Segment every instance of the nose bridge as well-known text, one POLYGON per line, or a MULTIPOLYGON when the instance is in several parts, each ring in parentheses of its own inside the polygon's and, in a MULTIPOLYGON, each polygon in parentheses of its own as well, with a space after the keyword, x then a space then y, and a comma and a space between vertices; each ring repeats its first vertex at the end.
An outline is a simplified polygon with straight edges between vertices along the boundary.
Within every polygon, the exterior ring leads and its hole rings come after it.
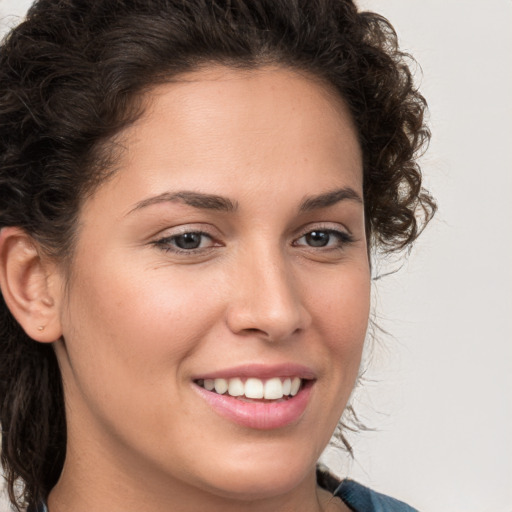
POLYGON ((253 332, 257 331, 272 341, 279 341, 306 327, 309 321, 309 315, 304 305, 298 284, 293 278, 292 268, 283 250, 276 244, 267 244, 259 242, 253 245, 251 250, 244 250, 237 262, 237 277, 235 281, 230 308, 229 321, 231 329, 236 332, 248 331, 253 332))

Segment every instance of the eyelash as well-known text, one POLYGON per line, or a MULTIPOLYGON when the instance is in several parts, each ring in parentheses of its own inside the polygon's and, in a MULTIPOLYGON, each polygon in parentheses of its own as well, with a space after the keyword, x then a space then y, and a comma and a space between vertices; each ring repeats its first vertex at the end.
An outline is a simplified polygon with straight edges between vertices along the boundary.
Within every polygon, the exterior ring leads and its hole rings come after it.
POLYGON ((193 254, 199 252, 203 252, 214 247, 213 245, 209 247, 203 248, 200 247, 196 248, 186 249, 178 247, 175 243, 178 238, 183 237, 187 235, 198 235, 202 237, 205 237, 213 241, 214 241, 213 237, 209 234, 205 232, 198 230, 189 230, 191 231, 186 231, 162 238, 154 242, 154 246, 155 245, 166 252, 171 252, 179 254, 193 254))
MULTIPOLYGON (((203 253, 215 247, 215 240, 209 233, 199 230, 192 230, 179 233, 156 240, 153 244, 165 252, 171 252, 177 254, 182 254, 191 255, 199 253, 203 253), (178 238, 192 235, 211 240, 212 245, 205 247, 196 247, 187 249, 177 246, 176 242, 178 238)), ((342 250, 348 245, 355 241, 354 237, 349 233, 345 231, 320 226, 315 228, 306 230, 300 237, 294 239, 293 246, 306 247, 311 250, 318 250, 329 251, 342 250), (321 245, 317 246, 299 243, 300 240, 315 233, 325 235, 329 237, 326 245, 321 245), (334 247, 329 245, 333 236, 337 239, 337 243, 334 247)))
MULTIPOLYGON (((297 242, 305 237, 314 233, 328 235, 329 237, 333 236, 338 239, 338 243, 335 247, 325 246, 315 246, 307 245, 308 248, 312 249, 335 250, 339 250, 352 243, 355 241, 354 237, 349 233, 345 231, 329 228, 318 227, 313 229, 309 229, 298 238, 295 240, 294 245, 302 245, 297 242)), ((328 242, 330 244, 330 238, 328 242)))

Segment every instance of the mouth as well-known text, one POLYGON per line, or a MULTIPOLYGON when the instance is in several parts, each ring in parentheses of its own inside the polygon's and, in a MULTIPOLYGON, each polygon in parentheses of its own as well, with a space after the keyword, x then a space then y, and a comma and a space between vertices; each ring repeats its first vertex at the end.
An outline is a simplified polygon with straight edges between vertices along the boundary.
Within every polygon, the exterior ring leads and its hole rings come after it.
POLYGON ((211 410, 221 417, 242 427, 259 430, 267 430, 293 426, 300 422, 308 407, 312 394, 312 390, 316 381, 316 375, 309 369, 297 366, 267 367, 261 367, 253 365, 238 370, 234 368, 215 375, 207 375, 193 379, 193 387, 196 392, 207 404, 211 410))
POLYGON ((267 379, 262 379, 254 377, 245 378, 241 377, 227 378, 203 379, 199 379, 195 381, 198 386, 208 391, 221 395, 226 395, 244 401, 284 401, 296 396, 299 392, 306 384, 307 380, 296 376, 294 377, 274 377, 267 379))

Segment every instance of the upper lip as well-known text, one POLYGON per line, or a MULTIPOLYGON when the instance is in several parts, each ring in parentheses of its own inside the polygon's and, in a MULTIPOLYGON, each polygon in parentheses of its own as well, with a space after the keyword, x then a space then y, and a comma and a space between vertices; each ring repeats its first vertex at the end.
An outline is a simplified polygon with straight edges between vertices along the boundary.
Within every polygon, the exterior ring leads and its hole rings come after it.
POLYGON ((267 379, 274 377, 297 377, 310 380, 316 379, 316 373, 309 367, 303 365, 292 363, 275 364, 275 365, 253 363, 221 369, 211 371, 194 376, 192 380, 221 378, 228 379, 237 377, 267 379))

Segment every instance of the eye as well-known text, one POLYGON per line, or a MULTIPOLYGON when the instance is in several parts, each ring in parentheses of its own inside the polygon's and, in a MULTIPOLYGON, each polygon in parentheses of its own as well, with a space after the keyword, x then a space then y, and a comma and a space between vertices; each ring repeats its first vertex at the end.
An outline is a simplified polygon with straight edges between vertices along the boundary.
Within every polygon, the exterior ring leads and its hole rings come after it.
POLYGON ((295 241, 295 245, 306 246, 313 248, 340 248, 344 245, 354 241, 351 235, 345 232, 331 229, 316 229, 308 232, 295 241))
POLYGON ((190 231, 166 237, 156 241, 155 245, 159 246, 169 251, 182 252, 191 252, 196 250, 205 249, 213 246, 214 244, 212 237, 206 233, 197 231, 190 231))
POLYGON ((204 245, 207 237, 203 233, 193 232, 189 232, 191 233, 186 233, 172 237, 171 240, 178 248, 186 250, 195 249, 199 248, 204 245))

